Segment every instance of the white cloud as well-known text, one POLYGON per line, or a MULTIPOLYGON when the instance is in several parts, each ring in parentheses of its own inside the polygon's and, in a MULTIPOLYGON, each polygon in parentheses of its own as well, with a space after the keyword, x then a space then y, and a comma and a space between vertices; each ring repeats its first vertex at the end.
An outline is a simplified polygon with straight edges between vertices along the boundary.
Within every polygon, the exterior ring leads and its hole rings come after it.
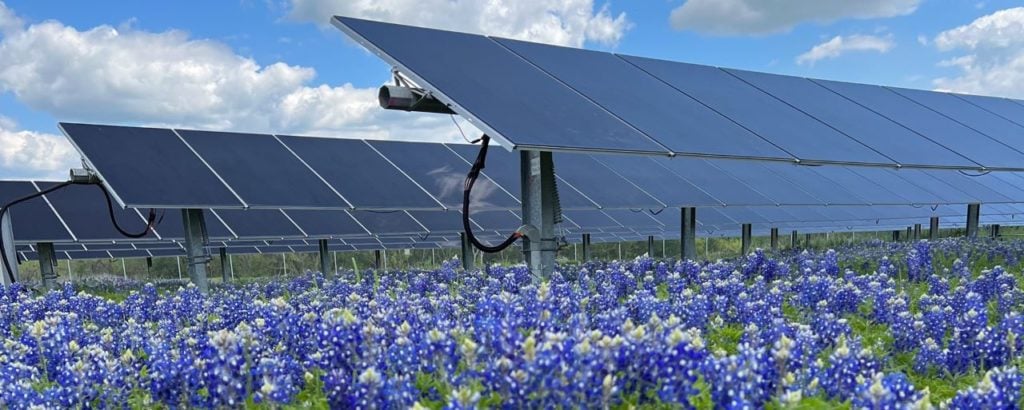
MULTIPOLYGON (((79 30, 56 21, 47 21, 10 32, 0 40, 0 92, 10 92, 21 102, 34 109, 47 112, 62 120, 121 123, 209 129, 320 135, 345 137, 444 140, 459 138, 448 117, 383 111, 376 106, 376 87, 362 88, 349 84, 335 86, 314 83, 316 72, 312 68, 278 63, 262 66, 253 60, 239 55, 225 45, 216 41, 193 39, 180 30, 154 33, 137 30, 127 26, 117 29, 105 25, 86 30, 79 30)), ((15 15, 0 3, 0 15, 15 15)))
POLYGON ((596 9, 594 0, 564 0, 556 2, 541 0, 500 0, 478 1, 428 0, 290 0, 288 17, 295 20, 313 22, 322 26, 329 26, 329 19, 334 15, 340 15, 443 29, 492 35, 561 45, 580 46, 589 41, 609 45, 615 45, 631 25, 623 12, 613 16, 607 5, 596 9))
POLYGON ((922 0, 717 0, 687 0, 683 5, 673 10, 670 17, 671 25, 676 29, 688 30, 717 35, 753 35, 783 32, 803 22, 827 23, 846 18, 864 19, 892 17, 909 14, 916 10, 922 0))
POLYGON ((15 15, 11 10, 7 8, 4 2, 0 0, 0 34, 5 34, 19 31, 23 26, 22 20, 15 15))
POLYGON ((78 156, 71 144, 62 136, 31 131, 17 130, 17 125, 11 120, 0 116, 0 168, 5 168, 5 177, 24 178, 61 178, 66 176, 69 168, 79 165, 78 156))
POLYGON ((852 35, 850 36, 838 36, 817 45, 796 58, 797 64, 813 64, 820 60, 836 58, 850 51, 872 51, 882 53, 886 53, 896 46, 891 35, 883 37, 870 35, 852 35))
POLYGON ((945 31, 937 35, 933 42, 940 51, 961 51, 963 54, 941 61, 939 66, 956 68, 959 72, 954 76, 938 78, 934 82, 937 89, 950 91, 1024 98, 1024 6, 999 11, 979 18, 968 24, 945 31))

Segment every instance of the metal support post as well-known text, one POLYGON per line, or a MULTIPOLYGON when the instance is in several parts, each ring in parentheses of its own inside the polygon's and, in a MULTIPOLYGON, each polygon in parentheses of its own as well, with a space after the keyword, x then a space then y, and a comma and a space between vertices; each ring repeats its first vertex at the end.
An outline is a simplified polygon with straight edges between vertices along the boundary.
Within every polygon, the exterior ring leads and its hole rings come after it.
POLYGON ((591 237, 589 233, 583 233, 582 236, 582 257, 584 262, 589 261, 591 257, 591 251, 590 247, 591 243, 591 237))
POLYGON ((328 278, 334 276, 334 272, 329 272, 331 265, 331 256, 328 247, 328 241, 325 239, 320 239, 318 242, 318 249, 320 264, 320 268, 321 274, 328 278))
POLYGON ((938 240, 939 236, 939 217, 934 217, 934 216, 930 218, 929 239, 930 241, 934 241, 938 240))
POLYGON ((779 234, 778 228, 777 228, 772 227, 770 231, 770 246, 772 250, 778 250, 779 234))
POLYGON ((381 251, 379 250, 375 250, 374 252, 375 264, 374 263, 375 270, 379 270, 383 268, 382 262, 382 258, 381 251))
POLYGON ((53 243, 37 243, 36 248, 37 248, 40 271, 44 288, 48 290, 53 290, 57 288, 57 275, 56 271, 57 261, 53 243))
POLYGON ((681 251, 680 255, 682 260, 696 260, 696 208, 692 207, 685 207, 681 209, 681 251))
POLYGON ((12 211, 8 210, 0 221, 0 229, 2 232, 3 252, 5 252, 6 258, 10 267, 11 271, 7 272, 7 266, 0 267, 3 274, 0 283, 8 286, 13 283, 12 278, 16 281, 20 279, 18 271, 18 257, 14 241, 13 228, 10 215, 12 211))
POLYGON ((190 280, 202 293, 207 293, 209 289, 209 285, 207 275, 207 264, 210 258, 206 250, 206 246, 208 242, 208 237, 203 210, 199 209, 183 209, 182 214, 185 236, 188 272, 190 280))
POLYGON ((805 233, 804 238, 805 236, 804 241, 805 239, 804 246, 806 248, 811 248, 811 241, 812 235, 809 233, 805 233))
POLYGON ((230 281, 229 271, 229 267, 227 251, 225 247, 220 247, 219 252, 222 282, 226 284, 230 281))
POLYGON ((647 253, 648 257, 653 258, 654 258, 654 249, 655 251, 654 244, 654 236, 648 236, 647 241, 647 247, 648 251, 647 253))
POLYGON ((528 226, 529 234, 524 238, 523 247, 526 263, 535 279, 546 280, 553 274, 557 247, 554 225, 557 215, 555 191, 557 189, 554 172, 553 158, 551 152, 531 151, 523 151, 520 155, 522 213, 524 225, 528 226))
POLYGON ((908 226, 906 229, 906 234, 905 239, 908 241, 912 241, 913 233, 913 228, 908 226))
POLYGON ((922 238, 922 225, 920 224, 915 224, 913 228, 913 239, 916 243, 916 241, 920 241, 922 238))
POLYGON ((465 232, 461 232, 460 237, 461 249, 460 258, 463 264, 463 268, 467 271, 475 270, 475 257, 473 253, 473 247, 465 232))
POLYGON ((901 231, 899 230, 893 230, 892 233, 892 241, 894 242, 898 242, 900 241, 901 231))
POLYGON ((750 251, 751 244, 752 240, 752 231, 751 233, 752 228, 751 224, 741 224, 741 256, 746 256, 750 251))
POLYGON ((967 211, 966 232, 967 238, 977 238, 978 234, 979 223, 980 217, 980 204, 974 203, 976 204, 969 204, 967 211))
POLYGON ((994 224, 990 226, 990 238, 995 239, 999 238, 1000 234, 1000 225, 998 224, 994 224))
POLYGON ((794 230, 792 231, 791 232, 791 249, 795 249, 799 246, 798 239, 798 231, 794 230))

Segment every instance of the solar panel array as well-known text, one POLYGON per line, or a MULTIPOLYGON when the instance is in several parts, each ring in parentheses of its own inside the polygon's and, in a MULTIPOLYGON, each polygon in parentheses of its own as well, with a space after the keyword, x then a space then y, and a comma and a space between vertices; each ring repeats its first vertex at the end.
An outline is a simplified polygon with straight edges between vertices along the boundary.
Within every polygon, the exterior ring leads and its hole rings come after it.
MULTIPOLYGON (((328 249, 335 251, 453 247, 459 245, 458 233, 462 230, 460 214, 454 211, 357 211, 261 210, 206 210, 211 248, 226 247, 233 253, 314 252, 317 238, 331 238, 328 249)), ((152 234, 138 240, 123 240, 110 225, 101 189, 94 186, 74 185, 20 205, 13 210, 16 241, 23 256, 34 255, 33 243, 54 242, 60 259, 123 257, 177 256, 184 254, 182 224, 178 210, 160 211, 160 223, 152 234)), ((877 205, 873 206, 787 207, 716 206, 700 208, 697 232, 702 236, 728 236, 737 234, 740 223, 751 223, 757 231, 766 232, 770 227, 807 232, 888 230, 922 222, 930 216, 942 217, 943 226, 961 226, 964 219, 964 206, 939 205, 934 207, 877 205)), ((641 238, 651 235, 661 238, 679 237, 679 216, 676 210, 619 209, 599 210, 566 210, 562 233, 572 242, 582 233, 597 235, 595 242, 641 238)), ((498 242, 521 223, 519 213, 510 209, 474 212, 471 220, 479 237, 486 242, 498 242)), ((1018 224, 1018 214, 1024 213, 1024 206, 1013 204, 986 204, 983 223, 1018 224)), ((0 181, 0 199, 5 201, 50 187, 54 182, 38 181, 0 181)), ((136 209, 114 209, 119 224, 141 227, 145 220, 136 209)))
MULTIPOLYGON (((88 164, 99 173, 120 204, 127 207, 179 209, 185 207, 222 210, 215 215, 225 222, 243 217, 236 209, 265 210, 255 225, 239 222, 241 229, 272 229, 295 222, 299 227, 289 236, 312 236, 321 226, 300 221, 319 220, 323 212, 337 213, 331 232, 345 231, 354 234, 387 230, 391 233, 416 233, 423 228, 412 219, 393 214, 388 218, 377 218, 371 211, 406 211, 457 209, 461 207, 462 182, 480 147, 470 145, 362 140, 195 131, 62 123, 61 127, 79 149, 88 164), (161 155, 159 160, 118 154, 125 147, 130 154, 141 147, 159 147, 175 154, 161 155)), ((984 203, 1024 203, 1024 173, 1006 171, 979 173, 942 169, 890 169, 850 166, 808 166, 780 163, 691 158, 680 159, 555 153, 555 170, 563 210, 615 209, 656 209, 680 207, 791 205, 922 205, 984 203)), ((491 149, 488 164, 477 183, 472 200, 474 210, 519 210, 519 153, 491 149)))
POLYGON ((336 16, 332 21, 339 28, 507 147, 529 150, 604 152, 816 163, 872 165, 886 167, 1022 170, 1024 157, 1024 102, 1010 99, 962 95, 809 79, 728 69, 414 27, 336 16))

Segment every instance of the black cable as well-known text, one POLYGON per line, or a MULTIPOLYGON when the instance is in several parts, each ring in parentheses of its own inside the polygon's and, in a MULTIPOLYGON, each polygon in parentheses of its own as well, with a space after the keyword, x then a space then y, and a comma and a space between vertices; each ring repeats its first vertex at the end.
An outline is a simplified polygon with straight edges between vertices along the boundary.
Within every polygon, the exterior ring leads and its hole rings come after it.
POLYGON ((472 244, 478 249, 486 253, 497 253, 507 248, 524 235, 518 231, 514 233, 501 243, 495 246, 488 246, 480 242, 473 233, 470 221, 470 213, 469 215, 471 191, 480 173, 484 168, 490 139, 487 135, 483 135, 479 140, 481 143, 481 148, 477 157, 467 175, 464 186, 462 214, 463 226, 466 235, 472 244))
POLYGON ((147 217, 147 223, 143 231, 136 233, 130 233, 120 226, 115 216, 113 204, 107 189, 103 184, 96 184, 102 191, 108 207, 108 212, 111 222, 117 231, 124 236, 133 239, 138 239, 144 237, 152 231, 155 226, 157 218, 155 210, 151 208, 147 217))

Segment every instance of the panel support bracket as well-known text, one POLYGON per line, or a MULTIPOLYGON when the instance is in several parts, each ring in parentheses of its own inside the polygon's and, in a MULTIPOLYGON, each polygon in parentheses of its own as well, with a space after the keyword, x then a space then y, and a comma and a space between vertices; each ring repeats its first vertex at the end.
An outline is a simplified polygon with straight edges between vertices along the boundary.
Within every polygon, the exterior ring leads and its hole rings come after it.
POLYGON ((57 260, 53 243, 47 242, 43 243, 36 243, 37 251, 43 285, 46 290, 53 290, 57 288, 57 280, 58 276, 56 272, 57 260))
POLYGON ((752 224, 746 223, 741 225, 741 256, 744 257, 749 254, 752 242, 752 224))
POLYGON ((222 282, 226 284, 229 283, 231 276, 230 268, 231 269, 227 252, 227 249, 224 247, 220 247, 219 252, 221 272, 222 282))
POLYGON ((536 282, 549 279, 554 270, 558 244, 554 229, 555 221, 559 219, 556 192, 557 187, 554 172, 553 156, 551 152, 541 151, 521 151, 520 156, 520 169, 523 224, 534 229, 528 229, 529 234, 523 239, 523 251, 527 265, 536 282))
POLYGON ((475 269, 475 258, 473 252, 473 246, 465 232, 460 232, 460 244, 461 248, 460 259, 465 271, 471 271, 475 269))
POLYGON ((939 238, 939 217, 934 216, 930 217, 929 230, 929 241, 937 241, 939 238))
POLYGON ((211 258, 207 251, 208 238, 203 209, 182 209, 182 215, 184 227, 188 270, 190 281, 203 293, 209 292, 209 284, 207 274, 207 266, 211 258))
POLYGON ((582 236, 582 262, 588 262, 591 257, 591 251, 590 247, 591 243, 591 237, 589 233, 583 233, 582 236))
POLYGON ((973 239, 978 237, 980 214, 980 204, 976 203, 968 204, 966 226, 966 234, 968 239, 973 239))
POLYGON ((696 215, 697 209, 694 207, 683 207, 681 210, 681 229, 680 254, 682 260, 696 260, 696 215))
POLYGON ((335 277, 335 272, 331 272, 332 262, 332 256, 328 248, 328 243, 327 239, 320 239, 318 242, 318 253, 320 265, 320 273, 327 278, 335 277))
POLYGON ((4 251, 12 272, 8 272, 6 266, 0 266, 3 274, 0 282, 7 287, 13 284, 11 277, 16 281, 19 280, 18 263, 18 257, 14 240, 13 227, 10 215, 12 211, 8 210, 0 221, 0 228, 2 236, 3 246, 4 251))

